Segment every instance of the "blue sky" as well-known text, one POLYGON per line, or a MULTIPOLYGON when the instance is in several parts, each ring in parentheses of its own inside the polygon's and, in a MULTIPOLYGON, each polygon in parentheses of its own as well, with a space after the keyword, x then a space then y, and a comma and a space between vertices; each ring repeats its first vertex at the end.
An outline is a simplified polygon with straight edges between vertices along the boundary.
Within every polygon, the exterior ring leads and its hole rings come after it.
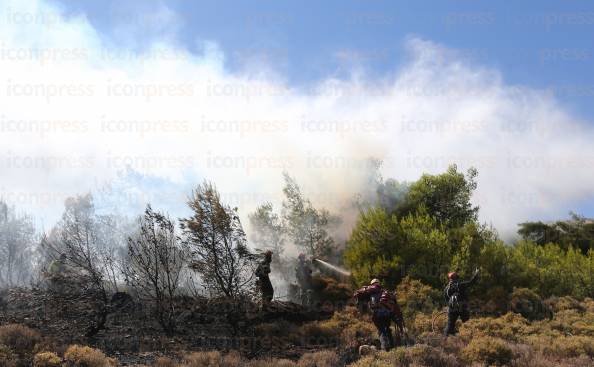
POLYGON ((148 40, 165 33, 161 21, 165 20, 173 38, 194 52, 201 52, 201 43, 206 40, 216 41, 226 55, 225 66, 230 70, 241 70, 246 63, 267 61, 294 86, 306 84, 331 75, 341 76, 357 66, 363 68, 368 76, 378 77, 394 73, 405 60, 403 44, 408 37, 415 36, 459 50, 464 56, 477 63, 500 70, 507 83, 524 85, 540 89, 550 89, 568 110, 589 120, 594 116, 594 4, 590 1, 468 1, 331 0, 322 2, 278 0, 244 1, 195 1, 173 0, 162 2, 151 0, 103 0, 60 1, 69 13, 84 13, 92 24, 115 43, 125 42, 131 47, 141 48, 148 40), (156 10, 168 7, 176 16, 172 21, 156 10))
POLYGON ((244 218, 265 200, 280 205, 283 170, 292 173, 315 204, 338 212, 356 195, 368 189, 366 162, 370 156, 383 160, 382 176, 411 181, 426 173, 441 173, 451 164, 479 169, 478 186, 473 199, 481 208, 481 219, 508 234, 515 233, 518 221, 565 218, 570 210, 594 217, 594 98, 593 51, 594 5, 583 1, 361 1, 302 2, 282 0, 270 1, 106 0, 0 0, 0 148, 0 167, 3 173, 0 195, 28 212, 42 212, 47 224, 60 217, 65 197, 91 190, 101 197, 104 210, 129 208, 136 215, 147 201, 180 216, 191 188, 204 179, 216 183, 226 202, 239 207, 244 218))

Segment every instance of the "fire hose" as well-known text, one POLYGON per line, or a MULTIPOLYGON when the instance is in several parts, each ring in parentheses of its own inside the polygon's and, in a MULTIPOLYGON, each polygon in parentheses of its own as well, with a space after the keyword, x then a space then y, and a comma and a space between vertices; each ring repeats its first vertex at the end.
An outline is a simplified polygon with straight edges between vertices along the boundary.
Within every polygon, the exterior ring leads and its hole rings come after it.
POLYGON ((435 326, 436 322, 439 317, 447 314, 447 310, 446 310, 439 312, 433 316, 432 321, 432 325, 431 323, 432 328, 432 332, 436 333, 435 326))

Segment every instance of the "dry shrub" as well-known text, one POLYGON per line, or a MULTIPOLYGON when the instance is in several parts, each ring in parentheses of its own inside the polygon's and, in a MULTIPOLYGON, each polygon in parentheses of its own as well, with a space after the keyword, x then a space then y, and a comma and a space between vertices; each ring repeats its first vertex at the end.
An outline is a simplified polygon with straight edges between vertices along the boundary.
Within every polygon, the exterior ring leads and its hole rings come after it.
POLYGON ((248 367, 297 367, 296 363, 290 360, 284 359, 261 359, 259 360, 253 360, 248 362, 243 366, 248 367))
POLYGON ((546 300, 545 304, 556 313, 562 311, 571 310, 575 310, 581 312, 586 311, 586 307, 577 300, 569 296, 565 296, 563 297, 552 297, 546 300))
POLYGON ((367 344, 371 344, 373 340, 377 338, 377 332, 375 326, 359 313, 355 307, 347 307, 346 309, 340 312, 336 312, 330 320, 323 322, 326 324, 337 330, 340 336, 340 342, 343 347, 357 349, 360 345, 367 344))
POLYGON ((352 298, 353 290, 348 284, 340 283, 335 279, 331 277, 318 274, 312 276, 312 287, 314 299, 321 300, 332 303, 336 305, 341 304, 345 304, 352 298))
POLYGON ((516 342, 522 335, 526 335, 530 333, 530 325, 528 321, 519 314, 510 313, 498 318, 491 318, 491 317, 471 319, 465 323, 460 328, 460 336, 467 339, 479 336, 490 336, 516 342))
POLYGON ((547 343, 543 344, 543 352, 548 355, 565 358, 584 356, 594 357, 594 339, 590 337, 578 336, 571 336, 567 337, 550 338, 547 343))
POLYGON ((236 352, 232 352, 228 354, 224 355, 217 351, 210 351, 208 352, 196 352, 186 355, 183 363, 180 367, 238 367, 243 365, 240 355, 236 352))
POLYGON ((31 355, 36 344, 42 339, 38 332, 20 324, 8 324, 0 327, 0 343, 7 346, 15 353, 22 357, 25 357, 31 355))
POLYGON ((510 364, 514 357, 512 349, 504 340, 488 336, 478 337, 471 340, 467 347, 462 350, 462 355, 468 362, 478 362, 493 365, 501 366, 510 364))
POLYGON ((400 348, 387 352, 381 351, 373 355, 368 356, 363 358, 356 362, 349 365, 349 367, 397 367, 406 366, 409 364, 406 359, 405 351, 401 348, 400 348))
POLYGON ((590 313, 594 313, 594 299, 588 297, 583 300, 582 304, 586 311, 590 313))
POLYGON ((334 345, 338 345, 341 331, 339 325, 331 320, 319 321, 312 322, 302 325, 299 329, 299 341, 302 346, 334 345))
POLYGON ((555 319, 551 323, 537 324, 533 326, 538 326, 541 332, 549 334, 556 331, 563 335, 581 335, 594 337, 594 313, 586 312, 585 314, 574 309, 566 310, 560 311, 555 315, 555 319))
POLYGON ((299 344, 301 336, 299 328, 293 323, 288 322, 284 320, 280 320, 276 322, 260 324, 254 327, 255 336, 262 338, 274 338, 278 340, 282 339, 294 344, 299 344))
POLYGON ((14 355, 10 348, 5 345, 0 345, 0 366, 3 367, 12 367, 16 366, 16 362, 17 358, 14 355))
POLYGON ((78 367, 114 367, 118 365, 114 359, 106 357, 102 351, 87 346, 73 345, 66 350, 64 357, 65 361, 69 363, 69 366, 78 367))
POLYGON ((412 362, 410 363, 430 366, 453 367, 459 367, 460 364, 455 356, 445 353, 443 350, 426 345, 418 345, 406 350, 406 358, 412 362))
POLYGON ((426 333, 417 338, 417 342, 420 344, 425 344, 434 348, 438 348, 444 351, 445 353, 450 354, 458 355, 461 351, 467 344, 461 337, 457 336, 450 336, 446 337, 442 334, 430 333, 426 333))
POLYGON ((425 333, 429 333, 433 332, 433 319, 435 316, 435 332, 439 333, 443 331, 447 322, 447 315, 444 314, 438 315, 437 312, 435 314, 431 314, 419 313, 415 314, 412 319, 405 319, 406 325, 408 329, 412 334, 416 335, 420 335, 425 333))
POLYGON ((156 359, 154 363, 151 365, 154 367, 174 367, 178 366, 176 363, 176 362, 169 358, 165 357, 161 357, 157 359, 156 359))
MULTIPOLYGON (((584 356, 580 356, 580 357, 561 360, 558 366, 559 367, 592 367, 594 364, 594 359, 584 356)), ((533 366, 536 367, 536 365, 533 366)))
POLYGON ((336 353, 332 351, 321 351, 319 352, 311 353, 307 353, 302 356, 297 364, 298 367, 339 367, 339 359, 336 353))
POLYGON ((60 367, 62 362, 61 358, 53 352, 43 352, 35 355, 33 362, 33 367, 60 367))

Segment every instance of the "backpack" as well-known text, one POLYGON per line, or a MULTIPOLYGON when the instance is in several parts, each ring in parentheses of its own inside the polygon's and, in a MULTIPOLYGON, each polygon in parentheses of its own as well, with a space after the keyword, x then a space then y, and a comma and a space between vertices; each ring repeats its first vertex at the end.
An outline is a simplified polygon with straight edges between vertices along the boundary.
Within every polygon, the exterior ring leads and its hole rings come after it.
POLYGON ((395 293, 385 290, 383 290, 379 298, 379 304, 393 312, 395 312, 398 307, 395 293))
POLYGON ((460 290, 457 283, 453 282, 448 283, 448 284, 444 290, 444 295, 448 303, 448 307, 454 309, 459 309, 461 305, 460 302, 460 290))

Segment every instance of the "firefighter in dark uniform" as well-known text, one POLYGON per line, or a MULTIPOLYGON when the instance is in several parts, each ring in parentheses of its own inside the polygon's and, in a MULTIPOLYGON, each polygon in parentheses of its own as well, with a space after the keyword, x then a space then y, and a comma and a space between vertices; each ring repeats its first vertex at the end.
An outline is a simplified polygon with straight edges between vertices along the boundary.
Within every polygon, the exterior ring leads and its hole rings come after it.
POLYGON ((258 285, 261 293, 262 299, 263 304, 267 304, 271 302, 273 298, 274 294, 274 290, 271 282, 269 276, 271 270, 270 266, 272 261, 272 251, 266 251, 264 255, 264 259, 259 265, 256 270, 255 274, 258 279, 258 285))
POLYGON ((460 318, 464 323, 468 320, 470 315, 467 300, 467 292, 470 287, 475 284, 478 279, 479 269, 477 268, 469 281, 461 281, 456 271, 448 273, 448 277, 449 281, 444 290, 444 296, 448 305, 448 320, 444 335, 456 335, 456 321, 460 318))

